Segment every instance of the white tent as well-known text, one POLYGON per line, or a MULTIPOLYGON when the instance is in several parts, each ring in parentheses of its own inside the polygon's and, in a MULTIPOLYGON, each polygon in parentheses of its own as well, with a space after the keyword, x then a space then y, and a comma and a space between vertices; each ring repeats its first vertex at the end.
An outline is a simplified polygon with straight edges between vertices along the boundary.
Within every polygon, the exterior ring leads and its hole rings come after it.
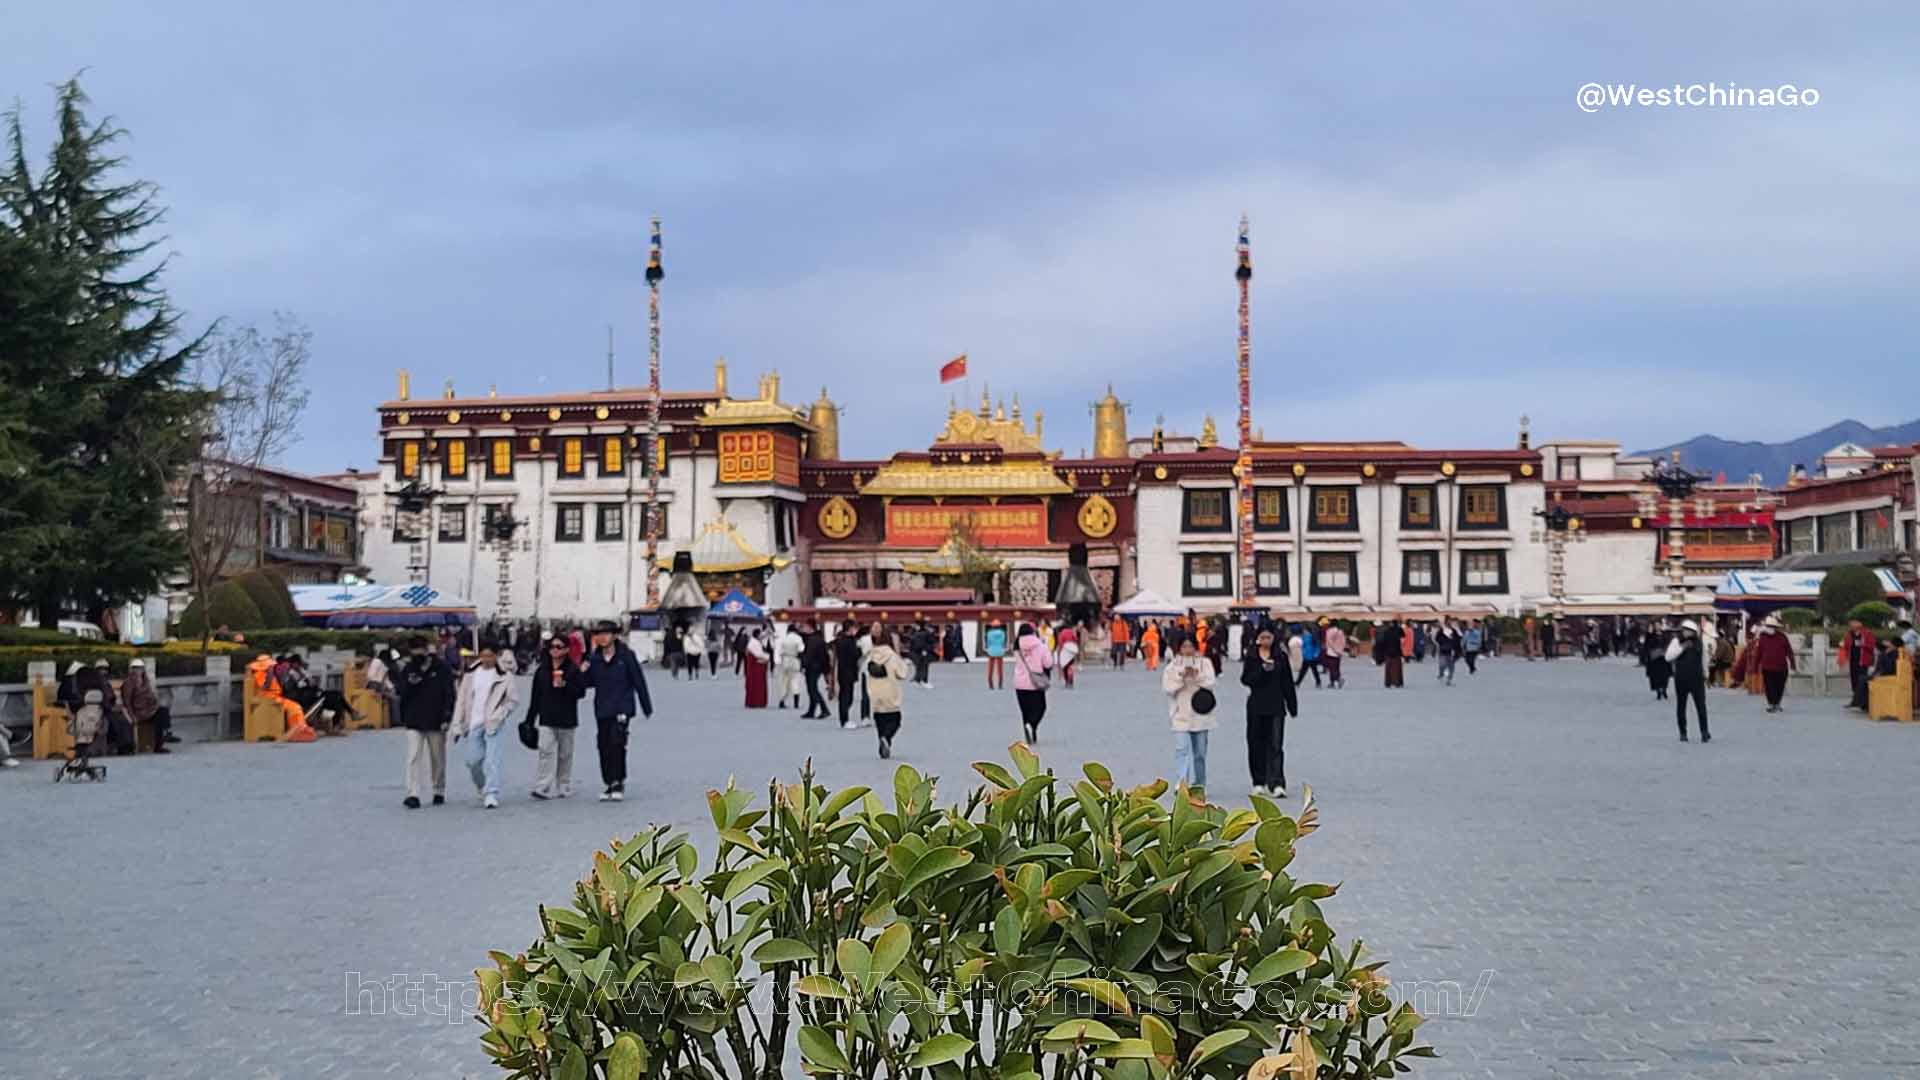
POLYGON ((1150 590, 1143 590, 1116 607, 1113 612, 1123 616, 1146 617, 1160 616, 1169 617, 1185 614, 1185 609, 1169 602, 1158 594, 1150 590))

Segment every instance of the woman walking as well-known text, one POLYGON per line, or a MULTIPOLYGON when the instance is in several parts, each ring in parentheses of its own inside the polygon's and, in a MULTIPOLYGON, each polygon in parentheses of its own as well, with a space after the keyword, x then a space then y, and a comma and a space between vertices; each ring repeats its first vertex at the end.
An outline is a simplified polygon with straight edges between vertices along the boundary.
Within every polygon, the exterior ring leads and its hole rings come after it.
POLYGON ((1246 708, 1249 767, 1253 793, 1285 797, 1284 747, 1285 723, 1288 716, 1298 714, 1296 683, 1289 673, 1285 650, 1276 649, 1273 630, 1263 627, 1256 638, 1254 651, 1245 658, 1241 681, 1249 690, 1246 708))
POLYGON ((1672 665, 1665 657, 1665 634, 1650 630, 1643 642, 1643 661, 1649 685, 1657 700, 1666 700, 1668 696, 1668 686, 1672 673, 1672 665))
POLYGON ((1176 781, 1193 789, 1206 788, 1208 733, 1215 727, 1213 689, 1216 680, 1211 663, 1200 654, 1193 637, 1184 637, 1162 676, 1162 687, 1170 699, 1170 722, 1175 738, 1175 763, 1176 781))
POLYGON ((893 741, 901 727, 903 698, 903 681, 911 674, 908 665, 895 649, 892 633, 882 624, 877 622, 871 628, 871 648, 865 659, 864 673, 868 696, 871 702, 873 722, 878 736, 878 754, 883 759, 890 758, 893 741))
POLYGON ((1058 667, 1066 688, 1073 688, 1080 653, 1079 632, 1073 624, 1063 624, 1057 633, 1058 667))
POLYGON ((1031 623, 1021 623, 1016 631, 1014 685, 1022 719, 1023 731, 1027 743, 1036 744, 1039 727, 1046 710, 1046 693, 1051 681, 1053 658, 1050 650, 1031 623))
POLYGON ((554 638, 547 642, 548 654, 532 674, 527 719, 537 722, 538 754, 536 780, 530 794, 535 799, 567 798, 571 795, 571 775, 578 722, 578 704, 586 692, 585 676, 580 667, 569 660, 568 644, 564 639, 554 638))
POLYGON ((449 738, 455 744, 465 741, 464 756, 470 775, 486 809, 498 808, 503 753, 506 736, 502 729, 516 702, 512 678, 499 669, 497 651, 491 642, 482 642, 476 663, 459 682, 449 738))
POLYGON ((1324 645, 1322 652, 1322 665, 1326 670, 1329 688, 1346 688, 1340 664, 1346 655, 1348 645, 1345 631, 1336 623, 1328 623, 1325 628, 1324 645))
POLYGON ((751 709, 765 709, 768 701, 769 654, 760 629, 755 628, 747 639, 741 654, 743 665, 745 688, 745 707, 751 709))
POLYGON ((777 674, 777 708, 786 709, 791 701, 792 708, 799 709, 802 689, 802 656, 805 646, 803 639, 791 626, 782 623, 775 650, 778 665, 777 674))

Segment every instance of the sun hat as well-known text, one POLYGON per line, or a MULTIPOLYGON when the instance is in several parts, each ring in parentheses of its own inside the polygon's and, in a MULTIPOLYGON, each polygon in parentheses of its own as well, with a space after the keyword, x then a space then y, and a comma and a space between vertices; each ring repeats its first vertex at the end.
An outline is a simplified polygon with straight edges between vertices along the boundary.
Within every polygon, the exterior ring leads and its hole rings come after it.
POLYGON ((65 672, 65 676, 72 676, 80 672, 84 666, 78 660, 70 662, 65 672))
POLYGON ((129 662, 129 668, 139 668, 144 669, 146 665, 144 659, 135 658, 129 662))

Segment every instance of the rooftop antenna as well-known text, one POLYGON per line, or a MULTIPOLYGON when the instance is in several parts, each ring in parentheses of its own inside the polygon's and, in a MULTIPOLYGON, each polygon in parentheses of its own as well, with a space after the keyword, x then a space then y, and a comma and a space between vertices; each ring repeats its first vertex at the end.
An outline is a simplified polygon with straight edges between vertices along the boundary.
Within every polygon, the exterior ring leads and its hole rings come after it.
POLYGON ((610 392, 615 389, 615 375, 614 330, 612 324, 607 325, 607 388, 610 392))

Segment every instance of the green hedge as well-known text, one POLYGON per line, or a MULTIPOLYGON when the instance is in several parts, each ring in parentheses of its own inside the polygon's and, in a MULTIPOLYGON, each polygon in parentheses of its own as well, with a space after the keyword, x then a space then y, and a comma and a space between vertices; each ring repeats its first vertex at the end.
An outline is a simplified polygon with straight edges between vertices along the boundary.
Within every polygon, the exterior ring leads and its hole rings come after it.
POLYGON ((1882 631, 1892 624, 1897 615, 1896 610, 1890 605, 1878 599, 1857 604, 1847 612, 1848 620, 1860 620, 1869 630, 1882 631))
POLYGON ((302 624, 299 614, 291 599, 286 583, 277 575, 265 570, 257 570, 238 575, 233 583, 243 590, 254 603, 261 616, 260 622, 251 627, 229 624, 234 630, 261 629, 281 629, 300 628, 302 624))
POLYGON ((218 583, 209 593, 207 607, 211 609, 211 617, 207 618, 197 597, 190 605, 180 619, 177 631, 179 636, 198 638, 209 626, 216 632, 222 627, 241 632, 263 628, 265 617, 247 591, 233 580, 218 583))
MULTIPOLYGON (((28 664, 41 661, 53 661, 57 676, 63 676, 69 664, 76 662, 89 667, 98 659, 106 659, 113 674, 117 677, 124 675, 131 661, 136 658, 144 659, 150 672, 161 677, 199 675, 205 672, 205 659, 196 653, 163 650, 156 648, 137 648, 115 644, 94 644, 83 646, 0 646, 0 683, 21 683, 26 681, 28 664)), ((235 672, 243 666, 236 654, 233 664, 235 672)))
POLYGON ((264 652, 278 655, 287 651, 305 651, 329 647, 361 654, 369 653, 375 645, 389 645, 402 649, 407 639, 419 632, 411 629, 379 630, 332 630, 316 628, 251 631, 244 634, 244 645, 250 655, 264 652))
POLYGON ((48 646, 79 645, 84 644, 84 639, 53 629, 0 625, 0 646, 20 646, 33 645, 48 646))

